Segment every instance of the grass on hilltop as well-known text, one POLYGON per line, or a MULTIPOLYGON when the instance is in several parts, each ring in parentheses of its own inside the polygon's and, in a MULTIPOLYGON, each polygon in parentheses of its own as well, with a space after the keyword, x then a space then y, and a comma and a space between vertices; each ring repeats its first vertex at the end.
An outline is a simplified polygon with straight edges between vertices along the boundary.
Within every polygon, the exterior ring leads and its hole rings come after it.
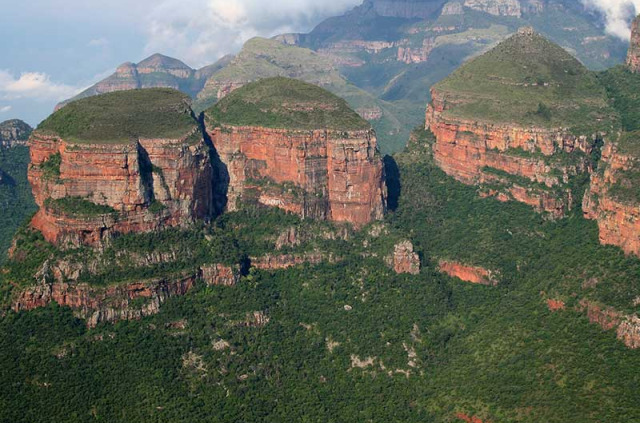
POLYGON ((215 122, 229 125, 242 126, 258 126, 274 128, 305 130, 324 129, 349 130, 361 130, 370 128, 370 124, 349 107, 346 101, 327 91, 317 86, 293 79, 279 77, 265 79, 242 87, 223 99, 215 106, 206 111, 206 115, 215 122))
POLYGON ((164 89, 149 89, 115 92, 87 98, 72 102, 53 114, 38 126, 38 131, 52 132, 69 141, 85 143, 126 143, 139 138, 179 138, 190 132, 197 124, 193 117, 189 106, 190 100, 188 96, 177 91, 164 89))
POLYGON ((445 93, 447 98, 456 99, 456 104, 448 112, 451 116, 500 123, 517 122, 522 126, 532 125, 551 128, 560 127, 569 129, 575 133, 588 134, 617 127, 616 114, 608 105, 605 91, 594 75, 566 51, 538 34, 526 35, 518 33, 485 54, 467 63, 447 78, 435 86, 438 91, 445 93))

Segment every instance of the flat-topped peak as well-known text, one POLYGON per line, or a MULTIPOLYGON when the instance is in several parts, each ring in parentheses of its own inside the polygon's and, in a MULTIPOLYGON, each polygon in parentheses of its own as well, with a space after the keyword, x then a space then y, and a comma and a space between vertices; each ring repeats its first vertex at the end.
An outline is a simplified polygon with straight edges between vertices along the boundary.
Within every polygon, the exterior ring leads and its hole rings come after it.
POLYGON ((318 129, 356 130, 370 129, 370 124, 349 107, 346 101, 322 88, 299 80, 281 77, 263 79, 246 85, 233 92, 207 111, 207 116, 217 122, 235 126, 260 126, 272 128, 313 130, 318 129))
POLYGON ((190 97, 178 91, 165 88, 154 88, 114 92, 85 98, 73 102, 53 114, 38 126, 38 131, 53 133, 69 141, 87 143, 123 143, 139 138, 165 138, 176 139, 184 136, 194 129, 197 125, 190 108, 190 97))

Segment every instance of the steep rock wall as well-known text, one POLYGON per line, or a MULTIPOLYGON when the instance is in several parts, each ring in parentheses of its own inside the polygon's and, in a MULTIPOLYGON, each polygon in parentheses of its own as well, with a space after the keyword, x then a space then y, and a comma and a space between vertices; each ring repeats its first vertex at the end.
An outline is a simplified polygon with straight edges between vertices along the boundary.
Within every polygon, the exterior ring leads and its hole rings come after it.
POLYGON ((376 140, 373 131, 340 132, 336 131, 295 131, 254 127, 212 127, 207 128, 218 154, 228 173, 227 209, 235 211, 238 207, 238 200, 254 197, 260 204, 277 207, 308 218, 351 223, 357 227, 381 218, 385 209, 386 189, 384 183, 382 162, 376 150, 376 140))
POLYGON ((599 171, 592 174, 590 187, 585 194, 583 205, 585 217, 589 219, 597 220, 599 229, 599 236, 601 244, 620 246, 626 253, 640 256, 640 211, 636 197, 623 195, 616 191, 616 187, 620 186, 630 190, 634 188, 633 181, 627 179, 628 172, 637 173, 640 168, 640 159, 633 155, 620 152, 616 144, 608 143, 603 150, 599 171))
POLYGON ((197 133, 191 133, 180 139, 170 140, 166 139, 160 140, 142 139, 125 144, 91 144, 73 143, 54 136, 35 132, 30 139, 31 155, 29 178, 35 199, 40 208, 31 225, 42 232, 48 241, 59 244, 84 245, 97 245, 103 240, 116 233, 140 232, 183 224, 210 216, 213 211, 212 173, 209 150, 201 138, 197 142, 189 141, 198 138, 197 133), (112 209, 112 213, 86 215, 71 213, 52 207, 52 202, 67 198, 79 198, 97 205, 107 206, 112 209))
POLYGON ((433 151, 436 164, 448 174, 461 182, 471 185, 480 185, 484 195, 496 196, 503 201, 513 200, 525 203, 540 211, 546 212, 556 217, 562 217, 571 209, 573 200, 568 184, 571 177, 590 171, 588 155, 592 152, 594 141, 585 137, 578 137, 561 130, 488 123, 451 117, 445 112, 458 101, 434 89, 432 93, 432 103, 428 106, 426 116, 426 127, 432 131, 436 138, 433 151), (571 161, 553 159, 557 153, 576 153, 571 161))

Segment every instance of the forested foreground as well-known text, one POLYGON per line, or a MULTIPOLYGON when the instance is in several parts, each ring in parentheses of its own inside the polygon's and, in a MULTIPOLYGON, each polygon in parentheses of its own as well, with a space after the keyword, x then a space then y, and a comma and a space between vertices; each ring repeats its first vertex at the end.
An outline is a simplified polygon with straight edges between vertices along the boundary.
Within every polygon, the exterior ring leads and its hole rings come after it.
POLYGON ((22 145, 10 148, 0 148, 0 265, 6 259, 6 252, 17 229, 36 209, 27 178, 27 169, 29 162, 29 148, 22 145))
MULTIPOLYGON (((583 219, 579 208, 567 219, 553 222, 542 217, 523 205, 479 198, 475 189, 455 182, 432 165, 429 154, 430 135, 418 131, 407 152, 387 160, 394 211, 388 214, 384 229, 369 227, 345 240, 323 241, 321 248, 341 260, 274 272, 252 270, 234 287, 199 287, 184 297, 169 299, 157 316, 90 329, 69 310, 54 306, 27 313, 6 312, 0 323, 0 422, 240 422, 453 422, 463 415, 493 422, 640 422, 640 354, 617 340, 615 331, 607 332, 589 321, 578 305, 585 299, 629 314, 639 310, 633 304, 640 291, 640 260, 625 257, 617 248, 599 246, 596 225, 583 219), (396 275, 383 261, 394 239, 410 238, 421 255, 421 275, 396 275), (468 284, 441 274, 437 267, 441 258, 487 268, 500 276, 496 287, 468 284), (547 299, 563 301, 565 310, 550 311, 547 299)), ((270 246, 258 240, 298 221, 279 212, 258 213, 254 210, 227 215, 213 223, 222 249, 246 256, 263 254, 270 246)), ((119 245, 140 248, 144 239, 125 238, 119 245)), ((95 283, 107 283, 103 274, 95 283)))

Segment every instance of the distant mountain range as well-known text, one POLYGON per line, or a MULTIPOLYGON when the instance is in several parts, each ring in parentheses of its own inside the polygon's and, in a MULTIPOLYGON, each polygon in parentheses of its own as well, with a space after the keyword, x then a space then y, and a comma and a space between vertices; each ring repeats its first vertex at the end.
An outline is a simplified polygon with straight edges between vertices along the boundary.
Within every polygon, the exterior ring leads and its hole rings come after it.
POLYGON ((601 17, 578 2, 565 0, 463 0, 457 1, 431 0, 365 0, 363 4, 340 16, 327 19, 308 34, 284 34, 269 40, 256 38, 248 41, 237 57, 226 56, 212 65, 196 70, 178 60, 156 54, 137 64, 127 63, 120 66, 114 74, 57 107, 76 99, 107 92, 139 88, 164 87, 179 89, 195 99, 194 110, 201 111, 240 86, 258 79, 276 76, 292 77, 322 86, 346 99, 362 116, 371 121, 378 132, 382 151, 388 153, 402 149, 410 130, 424 120, 424 106, 429 99, 429 88, 450 73, 466 60, 488 50, 523 26, 530 26, 577 57, 589 68, 598 70, 607 68, 623 61, 627 44, 606 34, 601 17))

